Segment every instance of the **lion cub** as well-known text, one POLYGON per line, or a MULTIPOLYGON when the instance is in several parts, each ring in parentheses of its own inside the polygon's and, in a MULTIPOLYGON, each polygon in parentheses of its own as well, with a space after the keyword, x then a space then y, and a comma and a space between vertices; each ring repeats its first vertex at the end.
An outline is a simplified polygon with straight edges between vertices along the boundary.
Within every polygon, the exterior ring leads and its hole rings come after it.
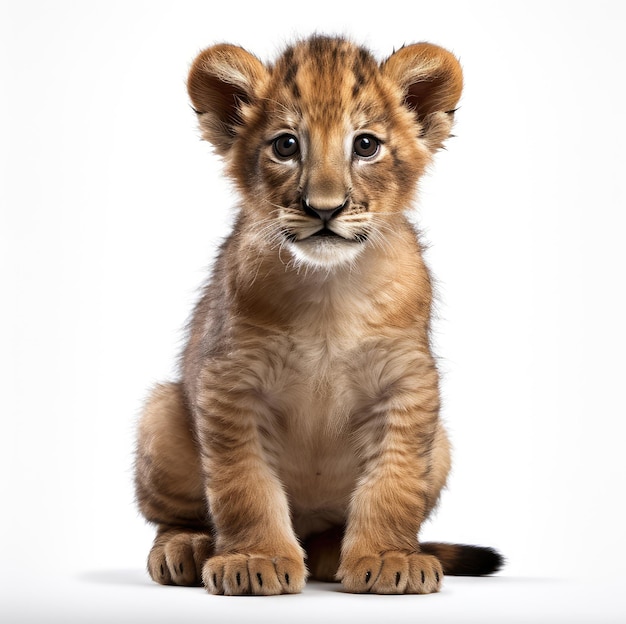
POLYGON ((451 53, 428 43, 405 46, 380 64, 365 50, 343 39, 316 36, 288 48, 273 65, 266 65, 240 47, 219 44, 202 52, 192 66, 187 87, 204 137, 221 154, 242 198, 234 229, 222 247, 211 279, 193 313, 178 382, 159 385, 149 399, 140 422, 136 466, 137 497, 142 513, 159 528, 147 562, 151 577, 160 584, 203 585, 213 594, 276 594, 301 592, 308 574, 320 580, 340 580, 349 592, 426 593, 439 591, 444 573, 482 575, 498 570, 502 558, 490 548, 418 543, 419 528, 436 504, 450 467, 449 443, 439 418, 438 374, 429 346, 431 285, 416 233, 407 218, 418 179, 449 134, 463 82, 459 63, 451 53))

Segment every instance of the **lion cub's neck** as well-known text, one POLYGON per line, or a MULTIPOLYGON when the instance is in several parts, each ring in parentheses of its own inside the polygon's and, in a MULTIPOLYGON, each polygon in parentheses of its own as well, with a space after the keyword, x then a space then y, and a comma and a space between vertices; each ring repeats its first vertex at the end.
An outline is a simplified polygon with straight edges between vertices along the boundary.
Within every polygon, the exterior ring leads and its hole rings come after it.
MULTIPOLYGON (((404 218, 398 215, 398 224, 381 245, 371 246, 352 263, 327 269, 298 266, 288 252, 278 253, 271 248, 259 249, 249 240, 250 247, 245 251, 238 249, 232 261, 236 265, 234 291, 240 313, 251 323, 292 329, 321 336, 331 333, 376 330, 389 326, 399 328, 423 320, 430 305, 431 293, 429 278, 422 260, 420 248, 414 231, 404 218), (251 271, 250 257, 257 258, 256 267, 251 271)), ((241 232, 238 238, 244 249, 247 232, 241 232)))

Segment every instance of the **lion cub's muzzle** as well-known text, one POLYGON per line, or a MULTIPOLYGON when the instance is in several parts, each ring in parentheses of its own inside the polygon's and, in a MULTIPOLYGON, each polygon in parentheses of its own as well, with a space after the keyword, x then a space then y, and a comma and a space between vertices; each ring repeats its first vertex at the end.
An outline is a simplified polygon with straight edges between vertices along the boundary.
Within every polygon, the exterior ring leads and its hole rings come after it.
POLYGON ((335 231, 332 227, 332 223, 340 214, 344 212, 348 205, 350 200, 346 199, 341 205, 331 208, 319 208, 310 204, 307 200, 303 198, 301 204, 303 211, 309 216, 317 220, 319 223, 320 228, 308 237, 334 237, 345 238, 344 236, 335 231))

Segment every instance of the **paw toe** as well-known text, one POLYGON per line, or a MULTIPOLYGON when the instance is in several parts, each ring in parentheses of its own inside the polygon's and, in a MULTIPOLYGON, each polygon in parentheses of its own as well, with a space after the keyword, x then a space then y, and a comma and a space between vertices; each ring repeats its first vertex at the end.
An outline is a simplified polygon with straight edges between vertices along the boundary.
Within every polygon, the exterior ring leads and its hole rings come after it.
POLYGON ((282 587, 277 576, 276 570, 273 562, 267 558, 253 557, 248 560, 248 567, 251 590, 254 595, 274 595, 282 593, 282 587))
POLYGON ((303 589, 305 584, 307 572, 303 561, 298 559, 293 559, 285 557, 277 557, 274 562, 276 577, 282 588, 282 593, 300 593, 303 589))
POLYGON ((174 584, 187 586, 195 584, 198 582, 192 546, 189 540, 179 539, 172 539, 166 544, 164 549, 167 566, 174 584))
POLYGON ((150 552, 148 559, 148 571, 152 579, 156 582, 165 585, 171 584, 173 583, 166 559, 163 546, 154 546, 150 552))
POLYGON ((202 583, 209 593, 217 595, 224 593, 223 584, 223 563, 221 566, 219 561, 223 557, 213 557, 205 562, 202 572, 202 583))
POLYGON ((365 593, 370 591, 378 578, 382 565, 382 558, 373 556, 367 556, 354 560, 345 562, 339 570, 338 575, 343 585, 349 592, 358 593, 365 593))
POLYGON ((380 573, 372 588, 372 591, 383 594, 400 594, 405 593, 409 578, 409 563, 406 555, 401 553, 397 554, 387 554, 383 559, 380 573))
POLYGON ((409 557, 409 580, 406 591, 408 593, 414 593, 421 594, 434 593, 440 590, 443 579, 443 570, 441 564, 438 559, 430 555, 418 554, 414 554, 409 557))

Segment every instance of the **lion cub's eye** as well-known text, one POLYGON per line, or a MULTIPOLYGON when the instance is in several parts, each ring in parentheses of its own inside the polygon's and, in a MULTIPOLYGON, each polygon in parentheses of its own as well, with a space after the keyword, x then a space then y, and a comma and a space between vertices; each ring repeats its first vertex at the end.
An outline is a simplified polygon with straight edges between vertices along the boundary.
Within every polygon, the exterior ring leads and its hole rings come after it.
POLYGON ((299 145, 298 140, 293 134, 283 134, 275 139, 273 142, 273 148, 274 152, 279 158, 284 159, 293 158, 299 151, 299 145))
POLYGON ((361 158, 371 158, 377 154, 380 148, 380 141, 371 135, 364 134, 356 137, 354 141, 354 153, 361 158))

